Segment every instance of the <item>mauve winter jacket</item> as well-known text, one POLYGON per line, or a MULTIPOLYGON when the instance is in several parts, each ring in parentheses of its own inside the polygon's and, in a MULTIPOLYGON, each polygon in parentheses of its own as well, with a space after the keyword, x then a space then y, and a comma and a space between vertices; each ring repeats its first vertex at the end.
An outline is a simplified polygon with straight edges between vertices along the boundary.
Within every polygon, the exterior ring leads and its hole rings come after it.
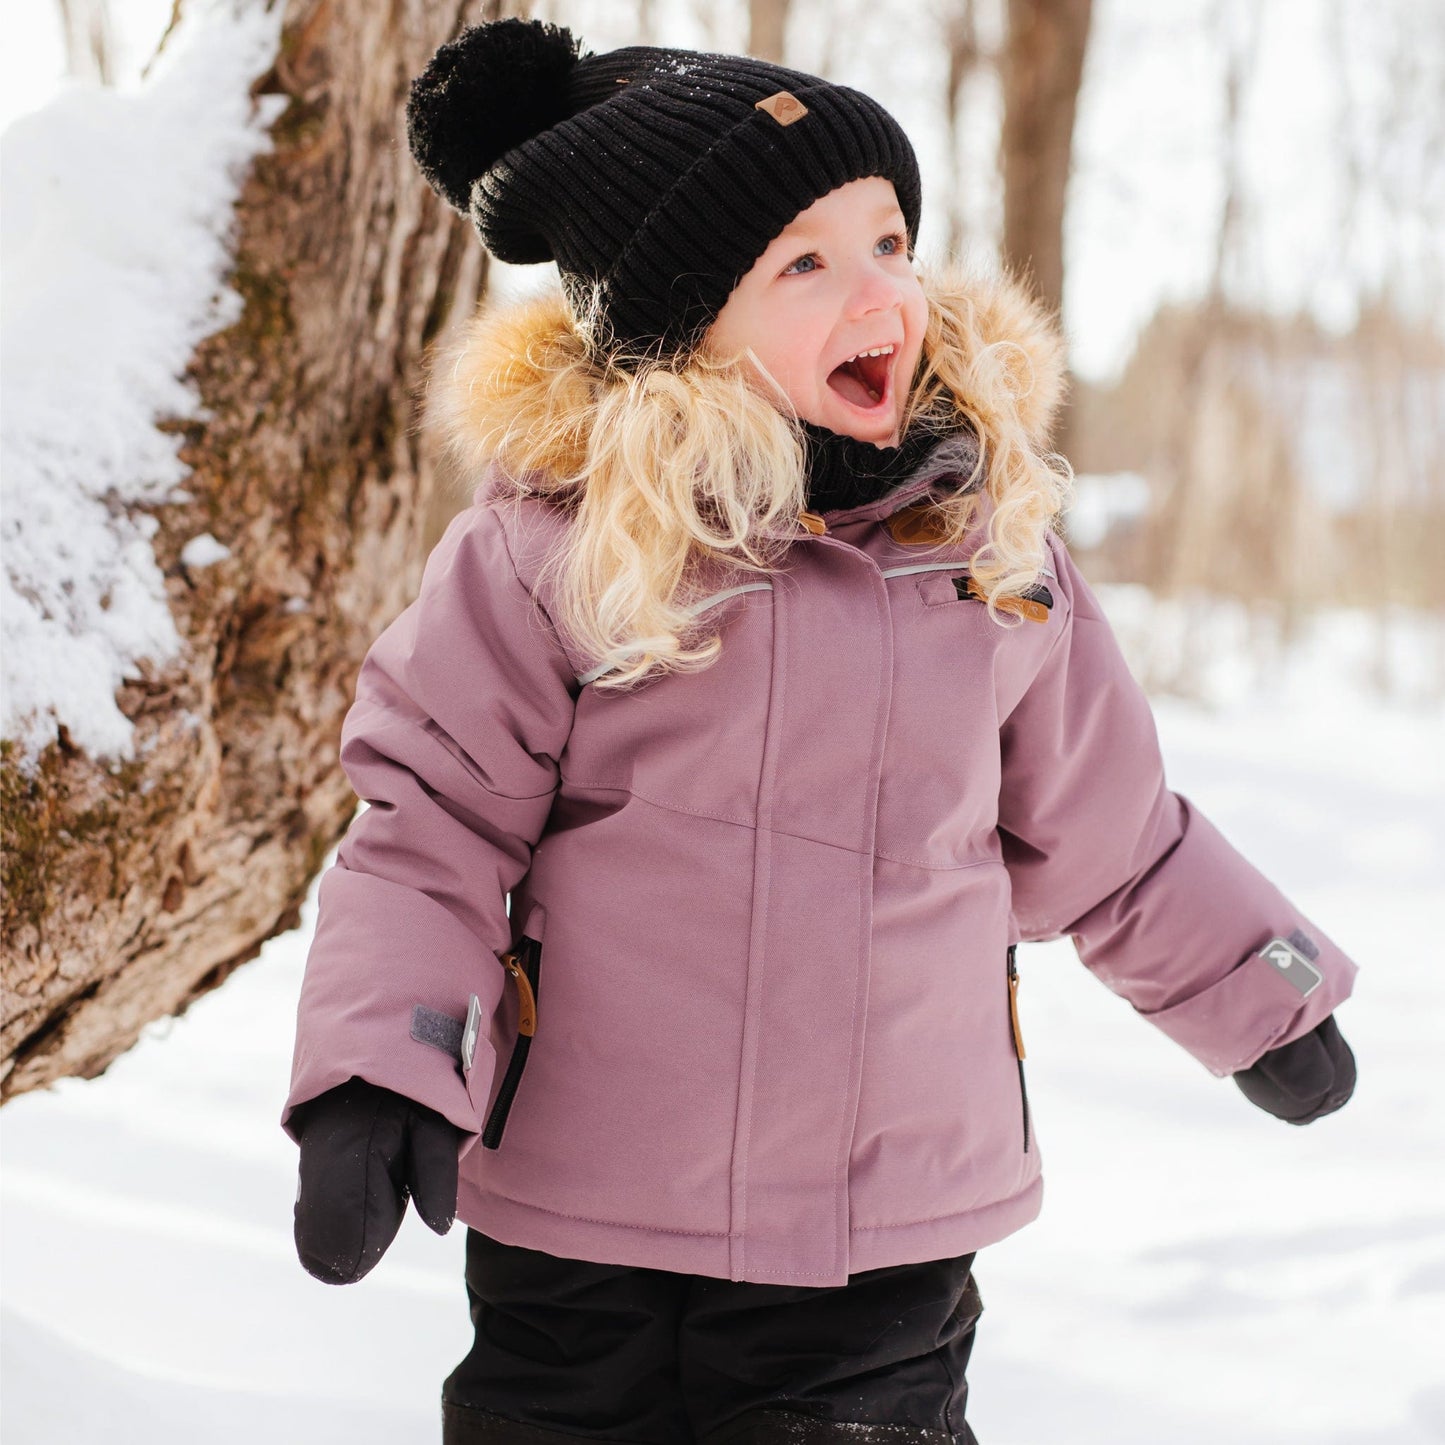
POLYGON ((1356 966, 1183 796, 1167 788, 1151 712, 1088 585, 1056 535, 1027 620, 1005 629, 967 591, 967 565, 987 512, 968 543, 945 553, 925 539, 929 494, 964 483, 974 443, 961 435, 875 503, 800 519, 783 569, 721 588, 700 605, 722 630, 723 652, 709 669, 609 695, 555 626, 555 599, 538 571, 566 516, 537 499, 503 505, 488 476, 429 557, 419 596, 370 647, 342 733, 341 764, 367 809, 354 820, 319 888, 319 919, 300 998, 293 1076, 285 1111, 356 1074, 435 1108, 463 1131, 458 1217, 499 1240, 563 1256, 752 1281, 837 1286, 857 1271, 975 1251, 1030 1222, 1041 1207, 1040 1160, 1024 1090, 1013 945, 1070 934, 1084 965, 1217 1076, 1311 1030, 1350 993, 1356 966))

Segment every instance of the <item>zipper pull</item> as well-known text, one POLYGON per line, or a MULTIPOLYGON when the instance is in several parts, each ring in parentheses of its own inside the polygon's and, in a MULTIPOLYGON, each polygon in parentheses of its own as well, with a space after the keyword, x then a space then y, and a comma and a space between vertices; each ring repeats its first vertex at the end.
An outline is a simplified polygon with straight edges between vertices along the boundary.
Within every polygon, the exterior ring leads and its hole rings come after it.
POLYGON ((516 981, 519 998, 519 1013, 518 1030, 520 1034, 531 1036, 535 1035, 537 1013, 535 996, 529 979, 521 966, 515 953, 509 952, 500 956, 500 961, 516 981))
POLYGON ((1007 950, 1009 997, 1011 1023, 1017 1059, 1022 1060, 1026 1057, 1021 1031, 1017 1001, 1019 978, 1015 960, 1016 945, 1009 945, 1007 950))
POLYGON ((1001 610, 1009 611, 1036 622, 1046 623, 1049 619, 1049 606, 1036 598, 1010 596, 999 599, 998 605, 1001 610))
MULTIPOLYGON (((1000 610, 1011 612, 1037 622, 1048 622, 1053 601, 1052 596, 1045 587, 1035 585, 1028 593, 1021 596, 1009 596, 999 599, 998 606, 1000 610)), ((953 579, 960 596, 986 601, 986 594, 981 584, 971 575, 953 579)))
POLYGON ((798 521, 811 535, 825 535, 829 530, 823 517, 814 511, 803 510, 798 513, 798 521))

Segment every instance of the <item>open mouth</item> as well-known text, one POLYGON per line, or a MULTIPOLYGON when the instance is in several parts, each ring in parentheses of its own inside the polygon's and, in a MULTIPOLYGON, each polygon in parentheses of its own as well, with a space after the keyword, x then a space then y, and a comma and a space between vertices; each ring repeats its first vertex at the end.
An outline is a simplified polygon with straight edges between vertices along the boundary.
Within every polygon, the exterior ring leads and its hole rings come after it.
POLYGON ((884 410, 891 400, 893 368, 897 352, 896 346, 869 349, 877 354, 861 353, 838 366, 827 378, 828 386, 852 406, 866 412, 875 413, 884 410))

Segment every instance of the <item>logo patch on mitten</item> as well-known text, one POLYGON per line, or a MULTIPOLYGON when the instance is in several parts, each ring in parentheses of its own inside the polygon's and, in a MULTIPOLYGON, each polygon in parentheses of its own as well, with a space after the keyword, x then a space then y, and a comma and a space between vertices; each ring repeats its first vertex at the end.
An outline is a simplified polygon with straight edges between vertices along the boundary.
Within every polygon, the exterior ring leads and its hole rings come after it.
POLYGON ((1277 937, 1270 940, 1259 952, 1260 956, 1304 997, 1308 997, 1323 980, 1323 974, 1291 940, 1277 937))

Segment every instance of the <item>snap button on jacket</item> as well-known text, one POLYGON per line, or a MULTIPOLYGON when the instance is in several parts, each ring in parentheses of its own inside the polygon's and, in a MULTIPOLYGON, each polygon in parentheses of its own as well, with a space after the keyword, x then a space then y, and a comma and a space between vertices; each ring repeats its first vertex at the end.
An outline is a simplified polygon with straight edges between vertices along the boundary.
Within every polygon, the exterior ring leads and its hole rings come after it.
POLYGON ((458 1217, 501 1241, 572 1257, 762 1282, 843 1285, 851 1272, 975 1251, 1028 1223, 1041 1208, 1040 1152, 1023 1087, 1028 971, 1019 997, 1012 944, 1070 935, 1088 969, 1218 1076, 1311 1029, 1350 993, 1356 966, 1182 795, 1167 788, 1151 711, 1091 590, 1056 535, 1029 610, 1002 628, 966 587, 971 542, 947 555, 926 536, 929 488, 962 483, 945 447, 883 499, 799 526, 784 568, 702 600, 724 643, 712 667, 610 695, 559 634, 541 564, 567 518, 538 499, 506 505, 485 478, 429 558, 419 596, 370 647, 342 733, 341 763, 367 809, 355 819, 319 889, 319 916, 300 999, 292 1085, 284 1112, 355 1074, 433 1107, 464 1131, 458 1217), (463 1021, 474 996, 483 1021, 470 1064, 410 1032, 417 1007, 463 1021), (1323 981, 1304 996, 1257 951, 1271 939, 1303 938, 1323 981))

